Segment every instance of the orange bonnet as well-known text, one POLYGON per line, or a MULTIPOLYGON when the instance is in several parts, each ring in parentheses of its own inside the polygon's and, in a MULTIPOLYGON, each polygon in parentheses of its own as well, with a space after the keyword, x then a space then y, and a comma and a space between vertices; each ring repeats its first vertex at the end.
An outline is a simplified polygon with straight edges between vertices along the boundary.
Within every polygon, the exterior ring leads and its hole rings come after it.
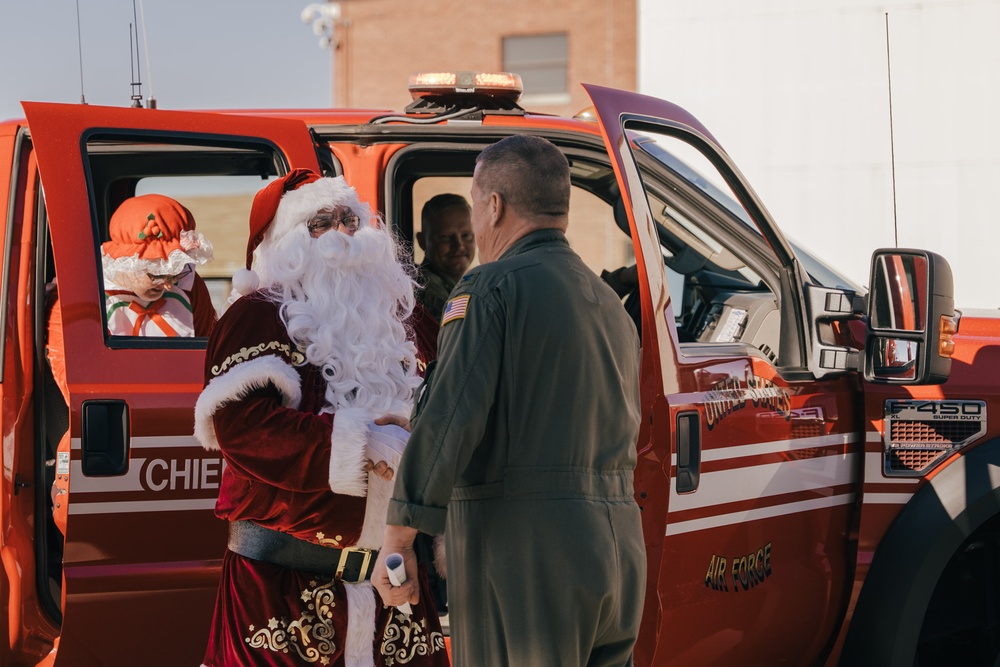
POLYGON ((101 245, 106 264, 118 264, 119 270, 135 270, 144 266, 153 273, 177 273, 189 263, 203 264, 212 258, 211 246, 200 233, 196 232, 194 217, 188 209, 170 197, 158 194, 145 194, 125 200, 115 211, 111 217, 109 228, 110 240, 101 245))

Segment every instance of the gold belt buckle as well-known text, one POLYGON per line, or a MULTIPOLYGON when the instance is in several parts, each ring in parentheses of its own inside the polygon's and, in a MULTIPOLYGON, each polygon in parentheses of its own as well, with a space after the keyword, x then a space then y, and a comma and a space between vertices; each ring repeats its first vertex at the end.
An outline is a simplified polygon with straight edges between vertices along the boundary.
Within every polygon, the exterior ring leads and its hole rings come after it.
POLYGON ((342 575, 347 563, 347 559, 351 553, 359 553, 363 554, 363 560, 358 575, 360 578, 353 582, 346 583, 359 583, 364 580, 363 577, 369 566, 371 559, 372 551, 368 549, 349 547, 341 550, 335 577, 339 579, 343 579, 342 575))

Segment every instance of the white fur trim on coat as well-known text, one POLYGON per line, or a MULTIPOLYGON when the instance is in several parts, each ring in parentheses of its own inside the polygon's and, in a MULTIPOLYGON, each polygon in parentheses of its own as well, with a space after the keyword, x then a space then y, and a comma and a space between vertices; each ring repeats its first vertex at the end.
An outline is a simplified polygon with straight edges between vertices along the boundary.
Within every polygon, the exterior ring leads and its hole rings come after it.
POLYGON ((365 447, 367 440, 368 426, 372 419, 367 409, 352 408, 339 408, 334 414, 333 427, 331 437, 331 455, 329 473, 330 489, 336 493, 364 498, 367 492, 367 474, 364 470, 365 460, 365 447))
MULTIPOLYGON (((361 533, 357 541, 357 546, 370 549, 380 549, 384 538, 387 510, 394 486, 394 481, 386 480, 374 472, 369 472, 365 515, 361 533)), ((385 461, 395 473, 398 466, 399 456, 404 449, 409 437, 409 432, 395 424, 378 425, 370 424, 367 438, 366 457, 374 462, 385 461)))
POLYGON ((273 384, 281 392, 283 406, 297 408, 301 400, 301 379, 297 371, 288 363, 273 355, 267 355, 237 364, 223 374, 212 379, 204 389, 198 399, 195 407, 194 434, 204 448, 210 450, 219 450, 213 417, 215 413, 228 403, 240 400, 254 390, 273 384))
POLYGON ((362 530, 357 542, 358 547, 377 550, 381 548, 385 533, 387 509, 394 485, 394 481, 386 480, 373 472, 369 472, 365 514, 362 530))
POLYGON ((346 667, 374 667, 374 648, 376 605, 373 587, 368 581, 355 584, 345 584, 348 604, 348 622, 347 635, 344 642, 344 661, 346 667))

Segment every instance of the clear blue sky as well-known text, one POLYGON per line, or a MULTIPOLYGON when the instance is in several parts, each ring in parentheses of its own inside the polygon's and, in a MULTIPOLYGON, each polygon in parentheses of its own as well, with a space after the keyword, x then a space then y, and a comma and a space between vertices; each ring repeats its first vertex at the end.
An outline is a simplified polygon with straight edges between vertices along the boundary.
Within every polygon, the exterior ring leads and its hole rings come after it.
MULTIPOLYGON (((310 0, 141 0, 137 0, 143 98, 154 95, 160 108, 181 109, 306 107, 327 107, 330 99, 330 52, 320 47, 310 24, 303 23, 299 16, 310 0), (145 12, 145 38, 141 28, 145 12)), ((88 105, 128 106, 131 102, 129 43, 129 24, 133 22, 133 0, 79 0, 81 38, 78 42, 76 0, 0 0, 0 119, 22 117, 21 100, 80 103, 80 45, 82 40, 83 90, 88 105)))

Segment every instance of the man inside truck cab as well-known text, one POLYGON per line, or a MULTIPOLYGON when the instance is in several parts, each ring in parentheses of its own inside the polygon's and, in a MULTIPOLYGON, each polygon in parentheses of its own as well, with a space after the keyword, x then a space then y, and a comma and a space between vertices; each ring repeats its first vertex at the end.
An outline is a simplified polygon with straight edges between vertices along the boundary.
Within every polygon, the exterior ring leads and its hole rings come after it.
POLYGON ((421 231, 417 233, 416 239, 425 256, 418 268, 418 283, 417 298, 439 323, 445 304, 454 286, 470 267, 475 254, 475 238, 471 221, 471 207, 463 196, 451 193, 441 193, 426 202, 421 211, 421 231))
MULTIPOLYGON (((194 267, 209 262, 213 257, 212 245, 195 229, 196 223, 190 211, 174 199, 158 194, 147 194, 126 199, 112 215, 109 225, 109 241, 102 244, 101 250, 108 332, 110 336, 208 336, 217 319, 210 295, 202 278, 195 272, 194 267)), ((66 376, 62 313, 59 307, 56 280, 51 284, 46 353, 54 381, 67 405, 69 400, 66 376)), ((64 497, 69 487, 69 431, 60 438, 56 456, 56 473, 52 491, 54 520, 61 533, 65 533, 67 503, 64 497)))

